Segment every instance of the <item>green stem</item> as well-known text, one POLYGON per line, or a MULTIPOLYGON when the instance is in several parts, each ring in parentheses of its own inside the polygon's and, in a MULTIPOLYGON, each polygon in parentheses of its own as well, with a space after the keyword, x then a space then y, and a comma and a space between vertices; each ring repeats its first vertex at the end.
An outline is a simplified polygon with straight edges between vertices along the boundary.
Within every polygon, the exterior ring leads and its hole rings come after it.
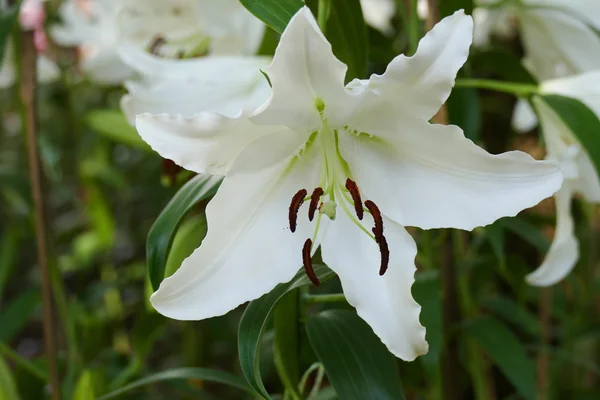
POLYGON ((408 21, 407 20, 408 26, 409 48, 409 55, 415 54, 418 46, 419 41, 421 37, 420 30, 420 20, 418 14, 418 0, 409 0, 408 21))
POLYGON ((333 294, 313 295, 306 295, 303 300, 307 304, 329 303, 340 302, 345 302, 347 301, 345 297, 341 292, 337 294, 333 294))
POLYGON ((318 9, 318 24, 323 34, 326 34, 326 29, 327 21, 331 5, 331 0, 319 0, 318 9))
POLYGON ((0 353, 9 358, 16 364, 29 372, 34 376, 40 379, 41 381, 46 382, 48 378, 47 374, 42 370, 31 362, 27 360, 22 357, 16 352, 6 345, 0 341, 0 353))
POLYGON ((472 88, 487 89, 501 92, 517 96, 518 97, 529 97, 539 92, 539 88, 535 85, 491 80, 481 79, 457 79, 455 87, 460 88, 472 88))

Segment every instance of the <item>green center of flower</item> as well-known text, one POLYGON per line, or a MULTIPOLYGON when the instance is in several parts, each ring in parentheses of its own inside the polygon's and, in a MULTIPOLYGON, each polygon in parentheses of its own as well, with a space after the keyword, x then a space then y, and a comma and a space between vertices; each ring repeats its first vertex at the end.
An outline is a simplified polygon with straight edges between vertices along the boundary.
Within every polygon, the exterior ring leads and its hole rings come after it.
POLYGON ((185 59, 203 57, 208 55, 210 51, 210 46, 212 41, 210 37, 205 35, 202 33, 196 33, 188 36, 176 39, 168 39, 161 35, 155 36, 147 47, 148 52, 154 55, 162 57, 171 58, 185 59))
MULTIPOLYGON (((324 162, 319 184, 308 197, 307 189, 300 189, 293 197, 289 209, 289 223, 291 232, 295 233, 299 209, 305 201, 310 201, 308 212, 308 219, 312 222, 317 212, 314 232, 312 238, 307 239, 302 251, 303 264, 307 275, 314 285, 318 287, 320 283, 314 272, 311 262, 311 253, 312 245, 316 240, 323 215, 335 221, 337 205, 339 205, 348 218, 363 232, 378 244, 381 254, 381 264, 379 274, 383 275, 386 271, 389 263, 389 248, 383 232, 383 220, 379 209, 373 201, 368 200, 363 203, 358 185, 352 178, 351 172, 348 164, 339 151, 338 139, 340 133, 338 129, 331 128, 325 114, 325 103, 318 97, 315 101, 315 106, 321 117, 322 124, 320 129, 312 134, 306 146, 320 145, 324 162), (374 226, 370 231, 361 223, 365 212, 370 213, 374 221, 374 226)), ((341 134, 352 134, 345 126, 341 134)))

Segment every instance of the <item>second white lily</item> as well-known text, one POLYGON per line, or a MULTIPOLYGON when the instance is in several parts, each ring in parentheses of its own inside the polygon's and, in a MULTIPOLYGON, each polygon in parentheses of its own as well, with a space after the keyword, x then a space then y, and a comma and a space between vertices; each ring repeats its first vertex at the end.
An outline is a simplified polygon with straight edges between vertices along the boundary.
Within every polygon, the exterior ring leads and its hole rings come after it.
MULTIPOLYGON (((527 276, 527 282, 536 286, 547 286, 557 283, 569 274, 579 260, 579 246, 574 231, 574 224, 571 212, 571 203, 573 195, 580 194, 588 202, 600 203, 600 180, 596 169, 586 150, 573 133, 556 112, 541 97, 535 96, 533 102, 539 116, 548 154, 547 158, 559 162, 565 178, 563 185, 555 196, 557 225, 553 242, 541 266, 535 271, 527 276)), ((540 92, 544 94, 556 94, 574 98, 582 102, 600 118, 600 71, 595 71, 570 77, 553 80, 542 83, 540 92)))
POLYGON ((343 86, 347 67, 336 58, 310 11, 304 7, 293 17, 282 36, 273 61, 267 72, 272 84, 271 99, 248 117, 230 118, 206 111, 188 119, 181 116, 142 114, 135 123, 142 137, 160 154, 193 171, 227 176, 206 210, 209 230, 202 244, 169 279, 165 279, 150 301, 159 312, 175 319, 194 320, 221 315, 272 290, 279 283, 291 280, 301 264, 316 285, 309 258, 320 245, 323 261, 339 275, 346 298, 394 355, 409 361, 426 352, 425 330, 419 322, 420 307, 410 293, 414 281, 416 244, 403 225, 431 228, 451 227, 470 229, 513 215, 553 194, 562 185, 562 175, 554 162, 536 161, 522 151, 491 155, 465 138, 461 128, 428 123, 450 94, 457 71, 466 62, 472 38, 472 19, 460 11, 442 21, 422 39, 415 57, 400 56, 393 60, 384 74, 343 86))

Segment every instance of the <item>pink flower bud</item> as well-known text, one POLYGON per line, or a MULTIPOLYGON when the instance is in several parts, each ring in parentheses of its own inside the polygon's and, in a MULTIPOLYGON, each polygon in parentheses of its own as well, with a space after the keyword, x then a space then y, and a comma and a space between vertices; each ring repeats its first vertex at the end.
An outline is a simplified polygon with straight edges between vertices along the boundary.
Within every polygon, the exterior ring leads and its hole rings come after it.
POLYGON ((41 0, 24 0, 21 6, 19 18, 19 22, 21 26, 25 30, 42 30, 45 18, 45 10, 41 0))

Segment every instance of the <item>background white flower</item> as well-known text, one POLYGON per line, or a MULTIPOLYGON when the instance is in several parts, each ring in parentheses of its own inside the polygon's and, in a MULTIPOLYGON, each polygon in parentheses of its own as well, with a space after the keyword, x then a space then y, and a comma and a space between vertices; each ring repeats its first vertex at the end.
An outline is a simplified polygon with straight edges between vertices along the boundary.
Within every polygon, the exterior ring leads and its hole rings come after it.
MULTIPOLYGON (((559 162, 565 178, 562 188, 555 196, 557 215, 557 222, 556 231, 553 242, 545 259, 541 266, 526 278, 529 283, 538 286, 546 286, 551 285, 563 279, 573 269, 579 258, 578 241, 574 234, 574 224, 571 212, 571 199, 576 194, 581 195, 585 201, 600 203, 600 180, 596 169, 585 149, 575 135, 550 106, 545 103, 542 98, 537 97, 533 100, 540 119, 548 154, 547 158, 559 162)), ((556 94, 574 98, 584 103, 600 118, 600 70, 569 77, 543 82, 541 86, 541 92, 545 94, 556 94)), ((600 132, 595 133, 600 136, 600 132)))
POLYGON ((119 54, 119 46, 124 45, 132 46, 140 50, 150 51, 162 57, 189 57, 203 55, 207 52, 217 55, 238 54, 250 55, 256 52, 263 34, 264 25, 245 10, 237 0, 171 0, 167 2, 160 0, 68 0, 61 5, 60 14, 63 24, 52 27, 51 34, 55 41, 66 46, 78 46, 83 70, 94 80, 105 83, 121 83, 134 73, 136 67, 123 61, 119 54))
POLYGON ((129 93, 122 99, 122 108, 132 124, 136 114, 165 112, 187 116, 192 116, 201 110, 219 112, 233 117, 246 107, 256 107, 266 100, 270 91, 267 81, 260 71, 268 66, 272 58, 254 56, 262 40, 265 26, 251 14, 236 0, 194 0, 177 3, 152 2, 147 3, 129 3, 120 17, 120 26, 124 39, 119 48, 122 59, 129 67, 137 72, 138 78, 125 83, 129 93), (162 32, 170 33, 154 37, 155 45, 152 52, 138 45, 150 36, 148 29, 161 24, 166 25, 162 32), (185 14, 190 20, 186 23, 179 21, 179 13, 185 14), (172 11, 176 4, 190 8, 172 11))
MULTIPOLYGON (((520 29, 522 43, 525 49, 524 65, 538 81, 543 81, 583 73, 600 68, 600 7, 596 1, 584 0, 524 0, 520 3, 506 3, 496 7, 489 7, 500 2, 496 0, 480 0, 473 14, 475 25, 474 44, 480 46, 488 45, 491 33, 507 36, 520 29)), ((537 126, 537 116, 526 101, 521 100, 517 104, 513 117, 513 127, 520 132, 529 131, 537 126)))

